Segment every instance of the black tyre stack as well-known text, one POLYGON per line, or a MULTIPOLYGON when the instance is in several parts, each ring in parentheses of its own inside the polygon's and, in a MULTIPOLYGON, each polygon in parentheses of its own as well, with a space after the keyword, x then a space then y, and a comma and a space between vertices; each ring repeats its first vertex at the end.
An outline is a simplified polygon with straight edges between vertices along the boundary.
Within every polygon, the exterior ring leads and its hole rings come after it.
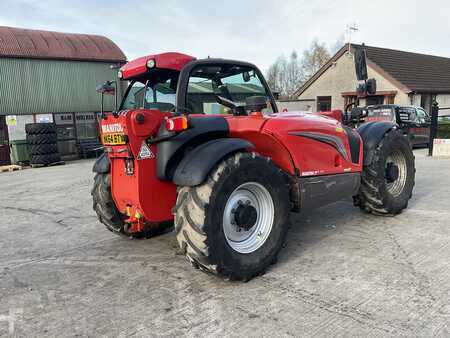
POLYGON ((57 140, 56 127, 54 123, 32 123, 25 126, 28 151, 31 165, 48 165, 62 161, 57 147, 57 140))

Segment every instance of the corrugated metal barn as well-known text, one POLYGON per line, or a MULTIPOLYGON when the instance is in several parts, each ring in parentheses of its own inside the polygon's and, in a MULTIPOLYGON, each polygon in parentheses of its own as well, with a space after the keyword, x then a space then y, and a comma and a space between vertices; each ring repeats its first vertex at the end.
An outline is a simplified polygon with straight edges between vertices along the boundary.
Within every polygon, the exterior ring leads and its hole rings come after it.
MULTIPOLYGON (((25 139, 25 124, 35 122, 56 122, 58 134, 58 147, 65 158, 77 157, 77 142, 82 139, 97 137, 97 121, 100 108, 100 95, 95 91, 96 85, 108 80, 117 80, 117 69, 110 66, 117 66, 126 62, 126 57, 119 47, 106 37, 94 35, 73 34, 5 27, 0 27, 0 165, 9 163, 9 143, 25 139)), ((108 95, 105 99, 105 110, 112 110, 114 106, 114 98, 108 95)))

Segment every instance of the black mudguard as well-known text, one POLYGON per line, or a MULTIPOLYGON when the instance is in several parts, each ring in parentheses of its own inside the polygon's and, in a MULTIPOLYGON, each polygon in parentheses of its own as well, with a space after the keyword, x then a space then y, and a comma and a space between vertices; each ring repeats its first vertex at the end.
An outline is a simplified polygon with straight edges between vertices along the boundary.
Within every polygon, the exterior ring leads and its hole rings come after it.
MULTIPOLYGON (((189 120, 189 129, 186 130, 164 141, 157 143, 157 177, 161 180, 165 180, 172 181, 175 169, 185 156, 189 149, 193 149, 211 140, 227 137, 229 133, 228 125, 224 117, 220 116, 206 116, 204 117, 191 117, 189 120)), ((162 125, 159 134, 162 134, 165 129, 162 125)))
POLYGON ((177 186, 195 186, 204 182, 207 176, 216 164, 222 159, 228 155, 240 150, 254 148, 253 144, 245 140, 237 138, 221 138, 219 139, 211 140, 197 147, 191 151, 185 156, 177 167, 174 174, 173 181, 177 186))
POLYGON ((394 128, 399 128, 397 124, 393 122, 383 121, 377 121, 375 122, 368 122, 363 124, 357 128, 357 132, 359 133, 363 141, 363 162, 364 166, 370 165, 372 163, 374 151, 383 138, 386 133, 394 128))
POLYGON ((93 168, 93 172, 98 173, 109 173, 110 171, 110 161, 106 153, 103 153, 96 161, 94 164, 93 168))

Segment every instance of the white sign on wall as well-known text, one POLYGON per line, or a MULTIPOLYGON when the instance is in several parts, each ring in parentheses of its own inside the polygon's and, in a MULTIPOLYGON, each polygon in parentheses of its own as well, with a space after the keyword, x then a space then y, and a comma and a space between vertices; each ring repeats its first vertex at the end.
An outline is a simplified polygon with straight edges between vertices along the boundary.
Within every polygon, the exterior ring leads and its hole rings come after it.
POLYGON ((36 122, 39 123, 49 123, 53 122, 53 118, 52 114, 36 114, 36 122))
POLYGON ((433 148, 433 157, 450 157, 450 139, 434 139, 433 148))
POLYGON ((76 123, 79 124, 91 124, 95 122, 96 120, 96 118, 95 113, 76 113, 75 115, 76 123))
POLYGON ((16 126, 17 124, 17 116, 15 115, 10 115, 6 116, 6 122, 7 126, 16 126))
POLYGON ((55 123, 58 125, 62 125, 73 124, 73 114, 71 113, 59 113, 54 115, 55 117, 55 123))

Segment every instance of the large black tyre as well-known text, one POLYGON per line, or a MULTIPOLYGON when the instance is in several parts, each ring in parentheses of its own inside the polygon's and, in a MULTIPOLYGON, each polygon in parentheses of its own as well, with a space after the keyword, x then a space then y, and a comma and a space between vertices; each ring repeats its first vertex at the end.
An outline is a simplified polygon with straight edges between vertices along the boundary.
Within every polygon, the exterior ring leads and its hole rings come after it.
POLYGON ((109 173, 103 174, 97 173, 94 178, 94 185, 91 194, 93 198, 93 208, 97 215, 100 222, 104 224, 106 228, 114 233, 131 238, 148 238, 165 233, 173 226, 173 222, 163 222, 156 224, 152 224, 149 228, 137 233, 128 233, 126 225, 124 221, 124 215, 121 214, 117 208, 112 197, 111 188, 111 178, 109 173))
POLYGON ((359 193, 354 199, 356 205, 366 212, 381 215, 395 215, 401 213, 403 209, 407 208, 409 199, 411 198, 413 189, 415 182, 415 161, 413 153, 408 140, 400 130, 394 129, 385 134, 383 138, 375 150, 371 164, 363 168, 359 193))
MULTIPOLYGON (((177 203, 174 209, 177 240, 181 249, 193 266, 234 280, 248 280, 255 276, 263 273, 269 265, 275 262, 285 240, 288 226, 290 208, 289 193, 289 184, 286 174, 268 159, 250 153, 237 153, 222 161, 214 168, 205 182, 197 187, 179 187, 177 203), (225 234, 229 230, 226 219, 232 198, 246 184, 263 187, 268 193, 272 202, 272 208, 273 218, 269 229, 260 231, 256 226, 261 223, 257 220, 254 227, 243 231, 248 231, 248 241, 253 237, 252 232, 258 231, 257 237, 263 238, 258 246, 248 246, 255 251, 244 252, 245 247, 236 248, 240 242, 234 242, 225 234)), ((230 210, 235 216, 239 212, 239 202, 238 207, 230 210)), ((260 209, 258 216, 263 214, 260 209)), ((258 219, 263 219, 261 215, 258 219)))
POLYGON ((28 147, 28 151, 29 155, 42 155, 49 154, 58 153, 57 143, 50 143, 48 144, 43 144, 29 145, 28 147))
POLYGON ((56 127, 54 123, 33 123, 29 124, 26 124, 25 127, 26 134, 32 135, 30 134, 36 135, 45 134, 56 133, 56 127))
POLYGON ((28 145, 45 144, 49 144, 56 143, 57 141, 57 134, 55 133, 49 133, 47 134, 27 134, 26 136, 26 140, 28 145))
POLYGON ((61 161, 61 157, 60 157, 59 153, 51 153, 53 154, 37 155, 31 155, 30 158, 30 163, 32 164, 47 165, 61 161))

